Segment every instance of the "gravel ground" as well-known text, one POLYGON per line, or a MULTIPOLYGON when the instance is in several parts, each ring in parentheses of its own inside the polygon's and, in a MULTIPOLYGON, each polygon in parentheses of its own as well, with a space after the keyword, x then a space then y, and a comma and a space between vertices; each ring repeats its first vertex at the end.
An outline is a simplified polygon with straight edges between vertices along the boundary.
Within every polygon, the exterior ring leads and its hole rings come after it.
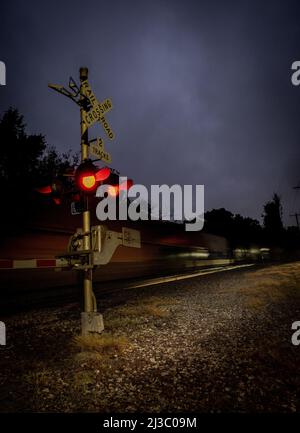
POLYGON ((110 300, 107 296, 97 302, 107 324, 104 335, 111 344, 104 348, 101 338, 82 340, 75 338, 79 333, 79 306, 74 304, 59 308, 27 312, 5 318, 7 330, 7 346, 0 349, 0 412, 183 412, 295 412, 300 410, 300 380, 297 370, 300 360, 300 347, 291 345, 291 323, 300 319, 300 263, 257 270, 232 271, 139 289, 123 290, 110 300))

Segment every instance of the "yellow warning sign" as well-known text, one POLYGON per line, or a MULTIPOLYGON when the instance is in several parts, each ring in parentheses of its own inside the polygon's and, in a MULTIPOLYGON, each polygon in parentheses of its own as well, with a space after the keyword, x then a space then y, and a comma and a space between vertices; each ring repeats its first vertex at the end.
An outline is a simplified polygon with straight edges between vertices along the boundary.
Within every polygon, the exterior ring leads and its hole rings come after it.
POLYGON ((111 163, 112 159, 111 160, 111 155, 107 152, 105 151, 104 147, 104 143, 102 139, 101 138, 97 138, 97 139, 90 142, 89 145, 89 150, 90 154, 91 154, 99 159, 100 159, 107 163, 111 163))
POLYGON ((83 114, 84 130, 85 130, 92 126, 95 122, 99 121, 102 125, 108 137, 112 140, 114 139, 114 134, 112 130, 104 116, 104 114, 112 109, 112 102, 109 98, 100 103, 97 100, 87 80, 82 82, 82 87, 83 93, 89 100, 92 106, 88 112, 84 111, 83 114))

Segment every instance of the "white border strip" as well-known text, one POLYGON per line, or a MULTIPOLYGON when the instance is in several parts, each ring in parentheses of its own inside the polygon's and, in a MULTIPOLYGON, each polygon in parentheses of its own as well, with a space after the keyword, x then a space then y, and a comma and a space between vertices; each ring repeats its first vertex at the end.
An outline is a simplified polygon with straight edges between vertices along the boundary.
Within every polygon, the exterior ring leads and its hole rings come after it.
POLYGON ((125 290, 127 290, 154 285, 166 283, 176 281, 193 278, 198 276, 212 274, 242 268, 254 266, 254 264, 242 264, 244 265, 228 266, 219 268, 215 268, 210 270, 197 272, 195 273, 185 275, 181 275, 165 277, 158 278, 150 280, 130 286, 126 287, 125 290))

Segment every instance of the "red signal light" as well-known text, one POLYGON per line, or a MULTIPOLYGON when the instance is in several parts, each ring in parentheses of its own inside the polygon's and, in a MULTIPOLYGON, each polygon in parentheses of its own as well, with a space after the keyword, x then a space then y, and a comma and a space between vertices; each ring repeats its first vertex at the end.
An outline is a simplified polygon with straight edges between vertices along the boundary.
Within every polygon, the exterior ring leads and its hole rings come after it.
POLYGON ((111 171, 108 167, 103 167, 105 168, 102 168, 95 173, 95 178, 97 182, 99 181, 103 181, 109 178, 111 171))
POLYGON ((111 174, 111 170, 107 167, 102 167, 104 168, 98 169, 89 159, 80 165, 77 169, 75 175, 75 182, 78 188, 82 191, 87 193, 91 193, 95 191, 99 183, 104 181, 109 178, 111 174))
POLYGON ((79 177, 79 181, 81 189, 87 191, 92 191, 94 188, 96 184, 96 179, 94 174, 83 174, 79 177))
POLYGON ((57 197, 54 197, 53 200, 56 205, 60 205, 62 201, 61 198, 57 197))
POLYGON ((96 188, 97 187, 96 176, 97 169, 93 164, 91 161, 84 161, 77 169, 75 175, 75 182, 77 186, 80 190, 88 193, 89 192, 93 192, 96 188))
POLYGON ((52 190, 51 185, 47 185, 49 186, 46 186, 34 189, 36 190, 36 191, 42 194, 51 194, 52 192, 52 190))
POLYGON ((119 186, 117 185, 109 185, 107 191, 108 195, 112 197, 116 197, 119 193, 119 186))
POLYGON ((133 183, 132 179, 127 179, 127 180, 121 183, 119 189, 121 190, 119 191, 126 190, 128 191, 133 185, 133 183))
POLYGON ((64 192, 64 188, 62 182, 58 179, 57 178, 52 181, 51 185, 43 186, 44 187, 35 188, 36 191, 41 194, 46 195, 50 195, 53 200, 55 204, 59 205, 62 201, 62 197, 64 192))
POLYGON ((133 182, 131 179, 127 179, 127 180, 123 182, 119 185, 109 185, 108 190, 107 188, 108 195, 112 197, 116 197, 121 191, 128 191, 133 184, 133 182))
POLYGON ((81 199, 80 194, 76 193, 72 195, 72 200, 76 202, 79 202, 81 199))

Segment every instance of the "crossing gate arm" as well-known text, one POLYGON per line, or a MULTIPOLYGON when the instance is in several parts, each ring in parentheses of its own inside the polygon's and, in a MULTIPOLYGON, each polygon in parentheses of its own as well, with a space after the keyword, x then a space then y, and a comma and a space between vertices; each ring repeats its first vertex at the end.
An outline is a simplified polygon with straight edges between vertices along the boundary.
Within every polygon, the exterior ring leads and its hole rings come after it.
MULTIPOLYGON (((121 245, 128 247, 141 248, 140 232, 139 231, 123 227, 121 232, 117 232, 109 230, 102 226, 92 227, 92 250, 80 250, 65 253, 54 258, 42 259, 25 259, 21 260, 7 259, 0 259, 0 270, 13 269, 34 269, 38 268, 58 270, 64 269, 82 269, 93 268, 93 266, 104 265, 109 263, 117 247, 121 245)), ((79 232, 78 236, 82 238, 83 234, 79 232)))
POLYGON ((57 269, 66 268, 69 266, 67 260, 60 258, 51 258, 47 259, 25 259, 21 260, 7 259, 0 259, 0 270, 13 269, 33 269, 40 268, 57 269))

